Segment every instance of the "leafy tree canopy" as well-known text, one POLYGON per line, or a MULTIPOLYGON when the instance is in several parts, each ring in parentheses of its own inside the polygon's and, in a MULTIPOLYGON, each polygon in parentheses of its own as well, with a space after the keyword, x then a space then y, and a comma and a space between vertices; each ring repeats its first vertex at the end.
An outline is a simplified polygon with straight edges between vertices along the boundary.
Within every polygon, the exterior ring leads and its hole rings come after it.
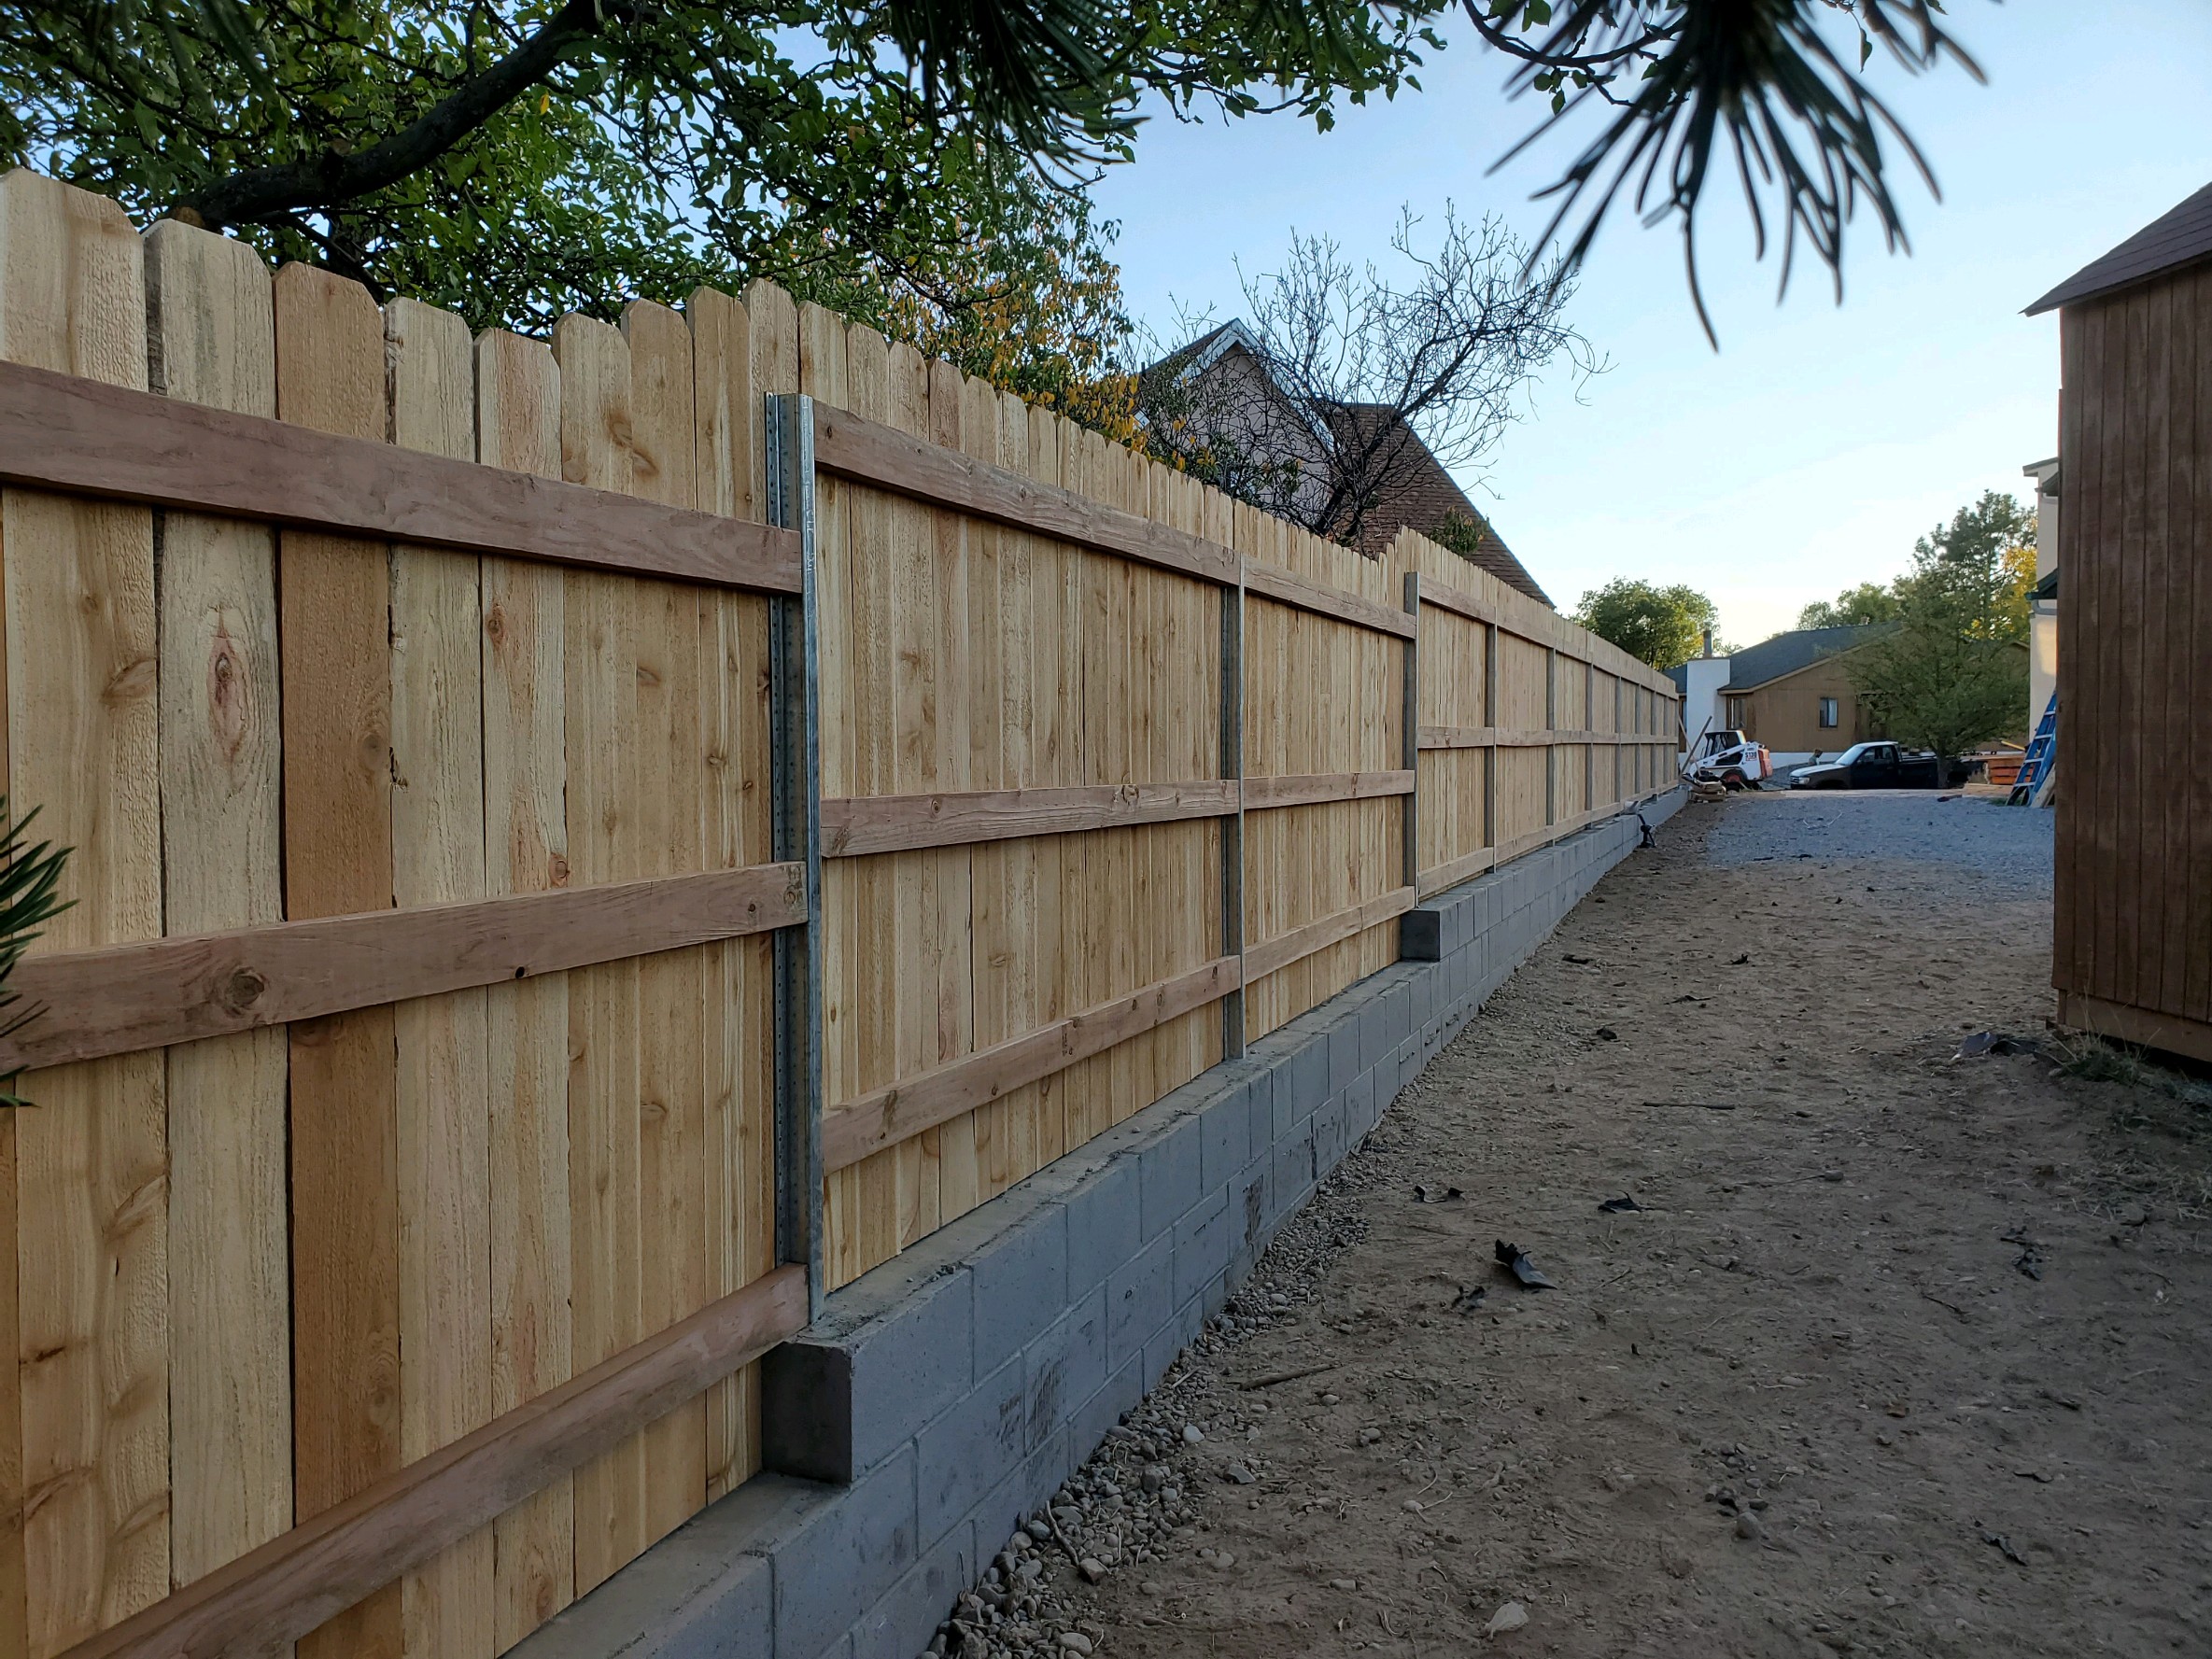
POLYGON ((489 320, 533 324, 570 305, 605 313, 633 295, 673 296, 701 277, 766 274, 835 296, 842 284, 954 309, 974 300, 938 268, 948 253, 1020 239, 1024 223, 1062 231, 1078 272, 1093 249, 1050 202, 1054 190, 1129 155, 1141 100, 1240 116, 1291 108, 1327 126, 1340 105, 1407 88, 1454 15, 1519 65, 1515 90, 1552 97, 1556 120, 1584 102, 1613 112, 1554 188, 1564 216, 1581 213, 1568 261, 1579 260, 1617 197, 1689 230, 1719 144, 1749 193, 1781 218, 1786 255, 1799 234, 1833 267, 1853 205, 1870 204, 1894 246, 1902 228, 1888 183, 1886 141, 1919 159, 1861 76, 1877 44, 1909 70, 1964 56, 1939 25, 1940 0, 18 0, 0 45, 0 153, 114 194, 142 217, 169 211, 489 320))
POLYGON ((1895 621, 1900 605, 1894 587, 1868 582, 1842 591, 1834 601, 1814 601, 1802 608, 1796 625, 1800 630, 1895 621))
POLYGON ((2034 583, 2036 525, 2033 512, 2009 496, 1993 490, 1916 541, 1912 569, 1894 584, 1897 629, 1853 653, 1848 659, 1860 690, 1886 732, 1904 742, 1951 755, 2022 729, 2026 724, 2028 593, 2034 583))
POLYGON ((1718 610, 1708 597, 1684 583, 1661 586, 1638 579, 1617 578, 1599 589, 1584 593, 1571 620, 1655 668, 1669 668, 1682 664, 1701 651, 1704 630, 1716 625, 1718 610))

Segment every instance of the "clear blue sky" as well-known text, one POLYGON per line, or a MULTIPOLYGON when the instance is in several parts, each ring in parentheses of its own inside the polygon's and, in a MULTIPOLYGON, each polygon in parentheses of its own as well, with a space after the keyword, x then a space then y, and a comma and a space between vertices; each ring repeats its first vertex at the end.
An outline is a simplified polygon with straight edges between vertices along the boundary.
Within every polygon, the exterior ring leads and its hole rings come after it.
MULTIPOLYGON (((1988 487, 2025 494, 2021 467, 2055 450, 2056 323, 2019 316, 2025 303, 2212 178, 2212 6, 2200 1, 1951 0, 1951 24, 1989 76, 1980 87, 1951 67, 1917 80, 1877 71, 1877 83, 1927 153, 1944 194, 1937 204, 1914 180, 1904 193, 1913 253, 1892 258, 1862 214, 1839 310, 1821 267, 1801 260, 1785 302, 1775 305, 1776 260, 1754 265, 1745 223, 1726 183, 1700 236, 1705 289, 1722 336, 1717 356, 1699 331, 1684 288, 1676 234, 1620 218, 1600 236, 1571 316, 1615 366, 1576 398, 1564 381, 1537 388, 1534 415, 1461 480, 1561 608, 1614 574, 1696 584, 1716 599, 1726 637, 1748 644, 1792 625, 1802 603, 1905 569, 1914 538, 1988 487)), ((1424 92, 1346 112, 1328 135, 1286 116, 1198 126, 1148 121, 1134 164, 1113 171, 1094 194, 1123 229, 1118 250, 1132 307, 1165 333, 1176 301, 1232 316, 1243 307, 1235 271, 1271 270, 1293 226, 1385 264, 1400 203, 1437 217, 1449 198, 1466 218, 1496 210, 1527 237, 1548 217, 1527 198, 1556 175, 1562 150, 1543 146, 1495 176, 1486 170, 1540 113, 1532 101, 1502 98, 1503 61, 1462 48, 1430 64, 1424 92)))

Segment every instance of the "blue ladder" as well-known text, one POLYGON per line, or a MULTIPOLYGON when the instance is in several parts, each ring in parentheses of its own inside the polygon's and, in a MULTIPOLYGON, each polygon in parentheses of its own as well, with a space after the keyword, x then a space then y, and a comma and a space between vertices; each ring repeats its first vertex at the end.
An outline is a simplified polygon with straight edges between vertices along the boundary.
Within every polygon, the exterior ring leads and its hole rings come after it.
POLYGON ((2038 785, 2050 769, 2054 752, 2058 710, 2058 693, 2054 690, 2027 748, 2022 766, 2008 796, 2008 805, 2032 804, 2038 785))

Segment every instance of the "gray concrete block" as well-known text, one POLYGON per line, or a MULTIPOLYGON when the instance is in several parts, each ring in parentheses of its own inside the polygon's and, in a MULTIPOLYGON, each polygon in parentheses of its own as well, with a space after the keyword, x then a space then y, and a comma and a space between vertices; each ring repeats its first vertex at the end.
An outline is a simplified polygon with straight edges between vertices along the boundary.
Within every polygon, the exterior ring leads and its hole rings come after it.
POLYGON ((1307 1120, 1328 1093, 1330 1049, 1327 1042, 1310 1037, 1303 1039, 1285 1062, 1276 1067, 1271 1080, 1272 1142, 1279 1142, 1293 1134, 1296 1126, 1307 1120))
POLYGON ((1106 1286, 1107 1319, 1107 1357, 1109 1366, 1119 1367, 1124 1360, 1138 1354, 1166 1322, 1174 1307, 1173 1286, 1174 1245, 1173 1236, 1162 1236, 1150 1242, 1135 1258, 1110 1274, 1106 1286))
POLYGON ((1067 1427, 1069 1452, 1078 1467, 1094 1452, 1125 1413, 1134 1409, 1141 1401, 1149 1383, 1144 1373, 1143 1357, 1140 1351, 1117 1369, 1088 1399, 1077 1405, 1067 1427))
POLYGON ((1348 1086, 1346 1092, 1334 1094, 1315 1116, 1314 1159, 1317 1180, 1325 1176, 1341 1161, 1347 1145, 1348 1086))
POLYGON ((968 1515, 982 1560, 986 1562, 1007 1542, 1018 1523, 1042 1509, 1076 1465, 1065 1427, 1061 1429, 1042 1447, 1023 1459, 1015 1470, 996 1484, 968 1515))
POLYGON ((1100 1286, 1058 1320, 1029 1347, 1024 1356, 1026 1435, 1024 1451, 1033 1452, 1105 1383, 1107 1368, 1106 1291, 1100 1286))
POLYGON ((916 1462, 912 1450, 903 1451, 800 1525, 783 1529, 763 1547, 774 1565, 774 1652, 814 1655, 838 1642, 874 1602, 883 1585, 897 1582, 918 1558, 915 1494, 916 1462))
POLYGON ((1141 1151, 1139 1161, 1141 1230, 1147 1241, 1162 1236, 1201 1197, 1203 1190, 1203 1125, 1197 1118, 1189 1118, 1174 1125, 1159 1141, 1141 1151))
POLYGON ((1017 1468, 1027 1450, 1026 1371, 1023 1357, 1017 1354, 982 1381, 970 1395, 917 1434, 915 1444, 918 1466, 918 1511, 923 1542, 930 1547, 997 1483, 1017 1468))
POLYGON ((1242 1244, 1248 1246, 1272 1226, 1275 1214, 1272 1193, 1272 1159, 1264 1149, 1230 1183, 1227 1192, 1231 1224, 1242 1244))
POLYGON ((1137 1160, 1123 1157, 1111 1160, 1064 1201, 1067 1231, 1068 1295, 1075 1299, 1096 1286, 1136 1254, 1142 1238, 1137 1160))
POLYGON ((1262 1158, 1274 1140, 1273 1124, 1274 1079, 1266 1071, 1258 1071, 1252 1079, 1247 1094, 1247 1143, 1250 1157, 1262 1158))
POLYGON ((832 1341, 802 1337, 770 1351, 762 1366, 762 1425, 764 1467, 809 1479, 846 1484, 891 1455, 918 1424, 938 1413, 967 1389, 972 1378, 973 1281, 965 1269, 923 1284, 883 1315, 832 1341))
POLYGON ((1176 1310, 1170 1319, 1147 1345, 1143 1363, 1147 1374, 1156 1382, 1202 1331, 1206 1315, 1200 1299, 1195 1298, 1176 1310))
POLYGON ((964 1519, 932 1548, 856 1623, 851 1633, 852 1659, 909 1659, 926 1646, 962 1592, 976 1581, 986 1560, 972 1522, 964 1519))
POLYGON ((1226 1190, 1210 1191, 1176 1227, 1173 1294, 1178 1304, 1197 1295, 1206 1282, 1223 1272, 1233 1249, 1226 1190))
POLYGON ((1360 1067, 1360 1029, 1362 1010, 1355 1008, 1343 1013, 1331 1024, 1329 1030, 1330 1065, 1328 1089, 1331 1094, 1338 1093, 1357 1076, 1360 1067))
POLYGON ((1220 1097, 1206 1107, 1202 1114, 1201 1174, 1203 1189, 1209 1191, 1224 1188, 1232 1177, 1249 1160, 1250 1078, 1240 1076, 1220 1097))
POLYGON ((1067 1227, 1064 1207, 1056 1203, 1040 1209, 1023 1226, 1009 1229, 983 1246, 970 1261, 974 1284, 974 1327, 973 1374, 979 1379, 1020 1352, 1067 1306, 1067 1227))
POLYGON ((1439 960, 1443 952, 1444 936, 1447 924, 1445 912, 1433 906, 1406 911, 1400 919, 1400 953, 1402 960, 1430 962, 1439 960))
POLYGON ((1277 1142, 1272 1151, 1271 1194, 1278 1216, 1287 1214, 1303 1204, 1313 1189, 1316 1180, 1315 1136, 1309 1124, 1298 1133, 1277 1142))

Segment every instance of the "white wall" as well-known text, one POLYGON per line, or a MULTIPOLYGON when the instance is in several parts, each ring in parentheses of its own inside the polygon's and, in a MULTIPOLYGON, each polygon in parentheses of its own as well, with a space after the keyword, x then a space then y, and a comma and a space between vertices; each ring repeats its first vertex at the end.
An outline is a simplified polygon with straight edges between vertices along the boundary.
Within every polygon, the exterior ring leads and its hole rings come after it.
POLYGON ((1724 656, 1692 657, 1685 666, 1686 682, 1682 710, 1684 742, 1698 745, 1702 730, 1726 727, 1725 701, 1717 693, 1728 681, 1730 658, 1724 656))
MULTIPOLYGON (((2058 683, 2058 601, 2044 600, 2032 602, 2029 645, 2029 691, 2026 730, 2031 736, 2058 683)), ((2037 541, 2036 571, 2039 581, 2057 568, 2060 502, 2057 489, 2063 485, 2056 458, 2035 463, 2023 469, 2023 475, 2036 480, 2037 541)))

